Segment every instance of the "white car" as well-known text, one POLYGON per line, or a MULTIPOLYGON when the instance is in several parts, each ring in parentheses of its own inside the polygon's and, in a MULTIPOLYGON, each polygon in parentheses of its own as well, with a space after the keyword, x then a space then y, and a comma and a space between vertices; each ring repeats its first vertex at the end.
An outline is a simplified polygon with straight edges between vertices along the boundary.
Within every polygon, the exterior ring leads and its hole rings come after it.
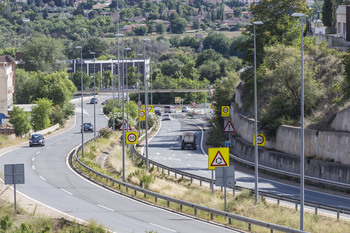
POLYGON ((163 114, 162 119, 162 121, 169 120, 171 120, 170 115, 168 114, 163 114))

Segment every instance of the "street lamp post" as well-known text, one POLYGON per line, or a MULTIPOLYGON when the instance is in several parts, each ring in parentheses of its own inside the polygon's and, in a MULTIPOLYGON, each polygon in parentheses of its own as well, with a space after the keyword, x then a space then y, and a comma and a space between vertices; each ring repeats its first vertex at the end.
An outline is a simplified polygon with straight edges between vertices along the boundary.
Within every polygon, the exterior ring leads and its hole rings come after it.
POLYGON ((96 100, 95 102, 96 95, 95 97, 96 93, 96 84, 95 71, 96 73, 95 64, 96 60, 95 56, 95 52, 90 52, 90 54, 94 55, 94 140, 96 143, 96 100))
POLYGON ((24 17, 23 22, 25 22, 25 31, 26 41, 26 45, 27 43, 27 23, 31 20, 27 18, 25 18, 24 17))
POLYGON ((151 91, 151 105, 153 105, 153 89, 152 91, 153 87, 152 82, 153 76, 153 72, 152 68, 153 70, 152 64, 155 62, 151 61, 153 62, 150 62, 150 69, 151 73, 150 71, 150 77, 151 91))
POLYGON ((141 109, 140 101, 140 69, 139 67, 140 61, 139 57, 143 56, 141 55, 143 54, 138 54, 138 86, 137 84, 138 90, 138 121, 139 119, 138 126, 138 134, 140 135, 141 122, 140 119, 140 107, 141 109))
POLYGON ((83 68, 82 51, 82 46, 77 46, 74 48, 79 49, 80 49, 81 55, 80 63, 81 63, 81 94, 81 125, 82 141, 82 158, 84 158, 84 130, 83 123, 84 125, 83 114, 83 68))
POLYGON ((119 25, 118 28, 118 34, 114 35, 117 37, 117 45, 118 61, 118 98, 119 108, 121 105, 120 90, 121 85, 120 70, 120 51, 119 46, 120 48, 119 43, 119 37, 122 37, 123 39, 124 34, 120 34, 119 31, 119 25))
POLYGON ((302 13, 293 13, 292 16, 295 17, 299 17, 301 20, 301 146, 300 167, 300 230, 304 230, 304 83, 303 52, 303 21, 306 15, 302 13))
POLYGON ((257 120, 258 122, 257 115, 257 89, 256 70, 256 37, 255 26, 257 25, 261 25, 264 23, 260 21, 255 21, 254 23, 253 21, 254 35, 254 115, 255 119, 254 124, 254 135, 255 143, 254 147, 255 155, 255 204, 259 203, 258 202, 258 151, 257 132, 257 120))
MULTIPOLYGON (((126 61, 126 90, 127 106, 127 121, 129 125, 129 100, 128 85, 128 64, 126 61)), ((127 58, 127 51, 129 51, 132 49, 130 48, 125 48, 126 60, 127 58)), ((128 128, 130 127, 127 127, 127 131, 129 131, 128 128)))
POLYGON ((143 38, 144 44, 144 77, 145 95, 145 135, 146 143, 145 141, 146 147, 145 146, 146 158, 146 166, 147 172, 149 169, 148 150, 148 97, 147 88, 148 82, 146 72, 146 42, 150 41, 150 39, 149 38, 145 38, 144 40, 143 38))
POLYGON ((113 118, 112 127, 113 131, 115 131, 115 90, 114 85, 115 87, 114 73, 114 69, 113 58, 114 57, 110 56, 111 62, 111 74, 112 90, 112 101, 113 105, 112 114, 113 118))

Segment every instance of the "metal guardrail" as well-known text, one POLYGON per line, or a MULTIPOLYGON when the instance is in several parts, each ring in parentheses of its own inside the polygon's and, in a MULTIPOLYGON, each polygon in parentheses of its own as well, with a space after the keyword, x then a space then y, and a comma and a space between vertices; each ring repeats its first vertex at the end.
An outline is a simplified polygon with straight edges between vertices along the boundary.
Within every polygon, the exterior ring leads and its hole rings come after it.
MULTIPOLYGON (((69 154, 69 160, 71 164, 74 157, 80 165, 90 172, 100 177, 105 179, 110 182, 118 184, 120 190, 123 185, 126 189, 126 190, 130 189, 134 190, 135 197, 138 192, 143 193, 145 197, 148 195, 154 197, 156 204, 159 199, 166 201, 169 208, 171 202, 180 205, 180 210, 181 212, 184 206, 194 209, 194 215, 196 216, 198 210, 206 212, 210 214, 212 221, 214 216, 215 215, 225 217, 228 221, 230 225, 232 220, 235 220, 247 223, 248 225, 248 229, 251 230, 251 226, 254 225, 262 227, 269 229, 271 233, 275 230, 283 232, 299 233, 306 232, 299 230, 295 229, 262 221, 257 220, 242 216, 215 209, 192 203, 171 197, 153 192, 146 189, 129 184, 113 178, 108 176, 93 169, 86 165, 80 160, 78 156, 78 152, 81 148, 81 144, 80 146, 73 149, 69 154)), ((94 139, 92 137, 83 143, 86 144, 94 139)), ((138 156, 142 156, 137 152, 138 156)), ((152 160, 152 164, 156 165, 155 164, 152 160)), ((195 177, 194 175, 191 176, 195 177)))

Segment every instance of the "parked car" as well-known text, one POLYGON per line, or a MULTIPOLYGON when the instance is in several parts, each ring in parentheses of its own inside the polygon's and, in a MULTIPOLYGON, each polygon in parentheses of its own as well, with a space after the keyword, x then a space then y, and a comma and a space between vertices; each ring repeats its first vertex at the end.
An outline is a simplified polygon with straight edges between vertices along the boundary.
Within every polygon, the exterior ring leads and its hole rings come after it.
POLYGON ((162 121, 169 120, 171 120, 170 115, 168 114, 163 114, 162 119, 162 121))
POLYGON ((181 148, 182 150, 186 148, 186 147, 190 147, 194 150, 196 150, 196 136, 194 132, 189 131, 182 133, 181 148))
POLYGON ((171 105, 168 105, 164 106, 164 113, 175 113, 176 111, 176 110, 175 106, 171 105))
POLYGON ((193 108, 189 107, 183 107, 182 110, 182 112, 188 112, 193 111, 193 108))
POLYGON ((96 98, 91 98, 90 103, 91 104, 97 104, 98 103, 98 99, 96 98))
POLYGON ((81 128, 81 134, 84 129, 84 132, 93 132, 93 125, 90 123, 83 123, 82 127, 81 128))
POLYGON ((30 147, 35 146, 45 146, 45 140, 42 134, 37 133, 35 134, 31 134, 31 136, 29 140, 29 145, 30 147))

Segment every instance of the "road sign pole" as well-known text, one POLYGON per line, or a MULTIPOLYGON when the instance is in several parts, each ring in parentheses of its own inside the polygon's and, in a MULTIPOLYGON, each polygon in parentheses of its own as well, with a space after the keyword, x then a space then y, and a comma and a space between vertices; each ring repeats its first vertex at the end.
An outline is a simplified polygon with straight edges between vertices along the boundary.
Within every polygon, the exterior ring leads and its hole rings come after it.
POLYGON ((214 194, 214 184, 213 180, 214 174, 214 170, 212 170, 211 175, 211 182, 212 194, 214 194))
POLYGON ((227 180, 226 173, 226 168, 228 167, 223 167, 224 175, 224 196, 225 208, 225 212, 227 211, 226 202, 227 204, 226 199, 226 184, 227 180))
POLYGON ((16 203, 16 183, 14 183, 14 208, 15 214, 17 214, 16 203))

